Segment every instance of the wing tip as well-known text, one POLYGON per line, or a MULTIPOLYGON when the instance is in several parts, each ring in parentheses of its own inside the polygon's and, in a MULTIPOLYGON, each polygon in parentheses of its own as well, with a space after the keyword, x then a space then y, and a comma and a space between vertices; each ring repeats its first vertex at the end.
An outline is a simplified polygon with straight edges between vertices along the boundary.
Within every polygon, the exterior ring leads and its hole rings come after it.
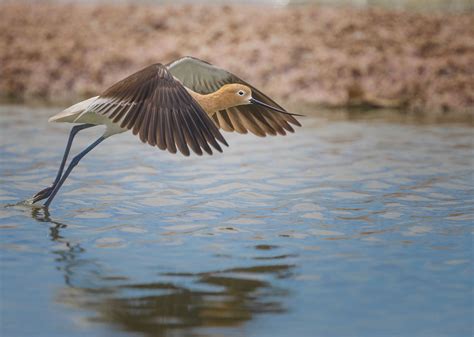
POLYGON ((221 144, 225 145, 226 147, 230 147, 229 146, 227 142, 223 136, 222 135, 222 139, 217 139, 219 140, 221 144))

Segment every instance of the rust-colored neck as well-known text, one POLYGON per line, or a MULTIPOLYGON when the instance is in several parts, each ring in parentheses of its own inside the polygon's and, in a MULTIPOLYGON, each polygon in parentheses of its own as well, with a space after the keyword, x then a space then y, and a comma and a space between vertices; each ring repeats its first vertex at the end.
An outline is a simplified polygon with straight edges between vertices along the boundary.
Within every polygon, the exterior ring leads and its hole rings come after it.
POLYGON ((193 91, 187 88, 188 91, 191 95, 199 104, 203 108, 207 114, 211 116, 218 111, 226 109, 235 105, 226 98, 221 91, 222 90, 218 90, 212 93, 203 95, 193 91))

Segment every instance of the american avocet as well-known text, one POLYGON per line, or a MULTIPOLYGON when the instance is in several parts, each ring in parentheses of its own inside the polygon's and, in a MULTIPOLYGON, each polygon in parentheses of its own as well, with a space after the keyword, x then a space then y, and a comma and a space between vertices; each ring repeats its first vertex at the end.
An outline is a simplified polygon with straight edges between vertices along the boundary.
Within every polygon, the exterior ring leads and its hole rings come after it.
POLYGON ((144 142, 175 154, 178 150, 187 157, 190 153, 189 148, 199 155, 205 152, 212 155, 211 146, 222 153, 219 143, 229 146, 219 131, 219 127, 226 131, 235 131, 239 133, 251 132, 259 136, 284 134, 295 131, 290 124, 302 126, 293 116, 301 116, 288 112, 267 96, 232 73, 193 57, 183 57, 167 65, 153 64, 116 83, 100 95, 78 103, 51 117, 49 122, 60 122, 81 123, 72 128, 58 173, 52 185, 40 191, 29 200, 34 203, 47 198, 44 206, 48 207, 58 191, 73 169, 86 154, 108 137, 130 130, 144 142), (106 125, 105 133, 89 146, 72 159, 63 175, 63 171, 75 135, 80 131, 98 125, 106 125))

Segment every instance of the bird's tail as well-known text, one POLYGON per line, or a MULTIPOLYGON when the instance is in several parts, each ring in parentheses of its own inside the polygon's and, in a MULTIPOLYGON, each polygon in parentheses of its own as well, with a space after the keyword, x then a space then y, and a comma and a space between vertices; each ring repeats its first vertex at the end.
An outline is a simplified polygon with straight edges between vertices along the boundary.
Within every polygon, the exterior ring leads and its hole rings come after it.
POLYGON ((99 96, 96 96, 80 102, 71 106, 59 113, 49 118, 48 122, 67 122, 71 123, 75 122, 76 118, 89 107, 89 105, 99 96))

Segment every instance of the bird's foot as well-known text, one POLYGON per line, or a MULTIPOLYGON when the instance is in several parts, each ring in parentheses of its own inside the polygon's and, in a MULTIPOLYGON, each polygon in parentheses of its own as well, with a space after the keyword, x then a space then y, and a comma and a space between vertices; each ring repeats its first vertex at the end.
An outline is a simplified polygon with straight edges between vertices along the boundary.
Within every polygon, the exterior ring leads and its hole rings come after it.
POLYGON ((48 198, 51 194, 54 188, 54 186, 50 186, 42 190, 37 193, 31 198, 28 201, 32 203, 35 203, 41 200, 48 198))

